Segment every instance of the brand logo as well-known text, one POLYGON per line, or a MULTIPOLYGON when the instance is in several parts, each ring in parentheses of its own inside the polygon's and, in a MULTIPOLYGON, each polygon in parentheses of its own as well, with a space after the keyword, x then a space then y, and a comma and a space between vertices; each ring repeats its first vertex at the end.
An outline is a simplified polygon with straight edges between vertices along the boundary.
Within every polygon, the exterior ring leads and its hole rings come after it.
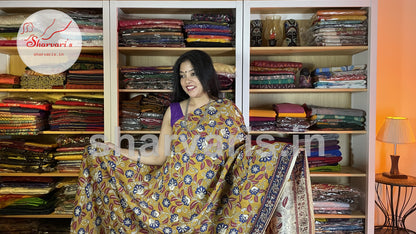
POLYGON ((30 69, 42 74, 48 75, 62 73, 73 65, 78 58, 82 47, 82 36, 78 26, 72 18, 63 12, 55 10, 41 10, 31 15, 24 21, 19 30, 17 38, 17 49, 22 60, 30 69))

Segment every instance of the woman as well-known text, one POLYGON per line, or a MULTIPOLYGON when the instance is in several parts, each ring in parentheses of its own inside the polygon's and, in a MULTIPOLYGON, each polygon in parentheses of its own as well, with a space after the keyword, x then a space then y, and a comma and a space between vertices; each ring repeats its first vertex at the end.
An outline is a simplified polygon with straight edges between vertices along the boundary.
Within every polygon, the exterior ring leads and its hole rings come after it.
MULTIPOLYGON (((71 225, 71 233, 88 232, 119 233, 261 233, 266 231, 282 195, 289 197, 293 195, 281 193, 293 171, 299 174, 292 177, 296 183, 304 171, 304 161, 300 162, 297 170, 293 170, 296 162, 296 156, 291 145, 280 143, 269 144, 265 147, 256 146, 250 147, 243 118, 239 109, 230 100, 218 98, 219 89, 218 82, 211 58, 203 51, 193 50, 181 55, 173 67, 176 77, 174 84, 174 99, 164 116, 159 139, 157 152, 148 152, 136 150, 131 154, 128 149, 118 149, 114 144, 107 144, 112 148, 120 152, 121 156, 117 156, 112 149, 108 154, 95 157, 91 156, 96 149, 91 146, 85 155, 80 175, 75 210, 71 225), (169 147, 164 147, 167 142, 169 147)), ((305 216, 302 220, 291 220, 304 233, 312 232, 313 225, 310 218, 305 223, 305 216)), ((299 192, 297 184, 293 182, 291 191, 299 192)), ((308 205, 301 212, 311 214, 308 205)), ((273 220, 274 226, 281 227, 278 220, 273 220)))

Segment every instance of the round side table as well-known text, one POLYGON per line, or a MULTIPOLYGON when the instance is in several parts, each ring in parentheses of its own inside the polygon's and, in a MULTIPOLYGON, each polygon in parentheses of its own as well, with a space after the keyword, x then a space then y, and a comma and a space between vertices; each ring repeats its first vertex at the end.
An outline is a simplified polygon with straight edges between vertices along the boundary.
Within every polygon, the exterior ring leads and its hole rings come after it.
POLYGON ((414 231, 407 229, 405 224, 406 218, 416 210, 416 202, 414 197, 412 200, 413 190, 416 185, 416 177, 408 176, 408 179, 393 179, 383 176, 381 173, 376 175, 376 192, 377 196, 376 201, 376 205, 380 208, 383 213, 385 218, 383 226, 376 226, 375 230, 379 233, 416 233, 414 231))

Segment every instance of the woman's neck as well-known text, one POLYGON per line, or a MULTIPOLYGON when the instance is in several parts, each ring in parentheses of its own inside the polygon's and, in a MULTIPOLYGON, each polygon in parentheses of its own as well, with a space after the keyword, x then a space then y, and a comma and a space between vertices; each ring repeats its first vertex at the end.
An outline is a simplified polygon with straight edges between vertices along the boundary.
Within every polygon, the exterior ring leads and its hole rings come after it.
POLYGON ((201 97, 190 97, 188 101, 189 101, 189 105, 194 108, 191 109, 193 109, 198 108, 207 104, 210 100, 209 96, 207 95, 205 95, 201 97))

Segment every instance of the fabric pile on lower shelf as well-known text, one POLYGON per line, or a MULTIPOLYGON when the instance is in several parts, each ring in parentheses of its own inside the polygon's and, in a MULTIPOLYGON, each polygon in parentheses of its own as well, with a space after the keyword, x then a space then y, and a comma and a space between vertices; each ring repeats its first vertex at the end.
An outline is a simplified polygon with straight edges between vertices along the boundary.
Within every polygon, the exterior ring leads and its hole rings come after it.
POLYGON ((51 113, 49 119, 50 130, 57 131, 103 131, 104 129, 104 99, 99 97, 93 98, 94 97, 72 96, 63 96, 52 105, 51 113))
POLYGON ((336 67, 330 67, 316 68, 312 73, 313 78, 314 82, 313 84, 315 88, 367 88, 366 82, 367 76, 366 64, 361 65, 352 65, 336 67))
POLYGON ((54 213, 57 214, 72 214, 74 210, 75 205, 75 200, 78 184, 78 178, 64 178, 57 182, 56 187, 58 190, 56 194, 57 200, 55 207, 54 213))
POLYGON ((0 88, 3 89, 7 89, 20 88, 20 76, 9 74, 0 74, 0 88))
POLYGON ((66 73, 63 73, 48 75, 41 74, 29 69, 27 69, 22 75, 20 79, 20 84, 22 89, 63 89, 66 82, 66 73))
POLYGON ((352 214, 353 211, 357 211, 359 207, 359 201, 361 194, 359 190, 351 187, 347 185, 337 184, 319 184, 315 183, 317 184, 312 184, 312 191, 314 210, 314 214, 352 214))
POLYGON ((103 59, 102 55, 86 54, 80 54, 76 62, 67 70, 66 78, 66 82, 65 89, 104 89, 104 78, 103 63, 103 59))
POLYGON ((230 65, 222 63, 217 63, 217 62, 213 64, 214 66, 214 68, 217 74, 220 85, 220 90, 234 89, 234 86, 236 69, 234 65, 230 65))
POLYGON ((56 200, 55 195, 55 182, 54 178, 46 177, 0 177, 0 215, 25 215, 46 214, 53 213, 56 200))
POLYGON ((296 88, 295 81, 296 76, 295 75, 302 67, 302 63, 294 62, 288 62, 266 61, 257 60, 251 62, 250 69, 250 89, 281 89, 296 88))
POLYGON ((57 144, 44 144, 33 142, 26 141, 18 139, 14 140, 10 139, 4 139, 0 141, 0 172, 36 172, 40 173, 53 171, 55 167, 55 161, 51 153, 55 150, 57 144))
POLYGON ((339 142, 338 137, 339 139, 339 134, 323 134, 319 135, 315 135, 309 138, 303 138, 299 140, 299 147, 302 148, 301 154, 306 154, 310 171, 340 171, 341 167, 339 163, 342 159, 342 153, 340 149, 339 142))
POLYGON ((317 11, 311 20, 311 26, 307 31, 307 36, 304 40, 311 46, 366 46, 368 42, 367 33, 367 11, 363 9, 322 9, 317 11))
POLYGON ((119 46, 124 47, 185 47, 184 36, 182 30, 183 24, 183 20, 175 19, 128 19, 120 19, 118 23, 119 37, 119 46))
POLYGON ((28 15, 22 14, 7 14, 3 15, 0 15, 0 46, 16 46, 17 35, 20 27, 28 15))
POLYGON ((332 234, 336 233, 349 234, 361 234, 365 233, 365 231, 364 227, 365 223, 363 219, 342 219, 332 218, 330 219, 315 219, 315 234, 323 234, 328 233, 332 234))
POLYGON ((224 14, 192 14, 190 21, 184 21, 184 27, 186 38, 186 45, 190 47, 232 47, 234 43, 234 20, 232 15, 224 14))
POLYGON ((69 10, 65 10, 65 13, 69 15, 77 24, 82 36, 82 46, 85 47, 99 46, 103 46, 103 23, 102 14, 100 10, 90 9, 86 10, 82 9, 73 9, 69 10))
POLYGON ((128 66, 124 66, 120 68, 120 88, 131 89, 142 89, 173 90, 173 77, 174 79, 173 67, 169 66, 160 66, 142 67, 128 66))
POLYGON ((57 163, 56 169, 61 173, 79 173, 85 146, 90 145, 90 136, 86 135, 60 135, 57 139, 57 145, 56 152, 52 153, 57 163))
POLYGON ((342 131, 355 130, 365 130, 365 120, 366 112, 360 109, 346 108, 325 107, 312 105, 304 105, 305 109, 313 124, 310 129, 323 130, 338 130, 342 131))
POLYGON ((170 104, 170 94, 166 93, 151 93, 147 94, 141 94, 134 97, 128 100, 121 100, 121 107, 120 126, 121 130, 133 131, 136 130, 160 130, 163 118, 164 113, 170 104))
POLYGON ((276 103, 278 104, 273 104, 273 108, 276 113, 276 117, 275 121, 277 131, 294 132, 303 132, 307 130, 311 126, 310 121, 306 118, 307 116, 303 106, 297 104, 289 103, 276 103))
POLYGON ((48 125, 47 121, 51 105, 49 101, 43 100, 38 100, 30 98, 17 96, 15 97, 10 96, 2 99, 0 103, 0 135, 37 135, 41 131, 46 129, 48 125))

